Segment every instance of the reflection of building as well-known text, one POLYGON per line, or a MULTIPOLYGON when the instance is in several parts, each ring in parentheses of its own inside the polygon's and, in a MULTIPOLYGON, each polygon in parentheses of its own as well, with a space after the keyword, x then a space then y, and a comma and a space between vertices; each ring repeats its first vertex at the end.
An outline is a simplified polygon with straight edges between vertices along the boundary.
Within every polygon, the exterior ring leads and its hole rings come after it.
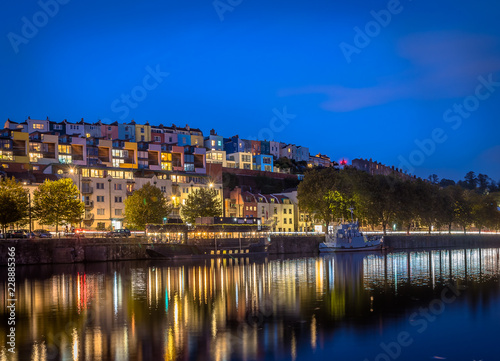
MULTIPOLYGON (((417 309, 421 304, 428 307, 449 281, 470 286, 465 301, 475 305, 497 293, 499 270, 500 249, 467 249, 388 253, 345 253, 313 258, 265 260, 235 259, 212 259, 186 264, 145 266, 144 263, 75 265, 43 268, 37 268, 33 277, 29 269, 20 269, 16 317, 23 320, 23 327, 16 328, 16 348, 19 360, 56 358, 61 359, 105 360, 109 359, 186 360, 194 359, 201 354, 205 359, 259 359, 264 355, 278 359, 292 359, 298 352, 311 354, 345 327, 352 333, 360 332, 364 335, 382 330, 400 314, 402 322, 408 319, 408 311, 417 309), (400 299, 413 298, 409 307, 400 299)), ((6 318, 7 282, 0 284, 0 317, 6 318)), ((0 325, 0 333, 6 334, 7 325, 0 325)))

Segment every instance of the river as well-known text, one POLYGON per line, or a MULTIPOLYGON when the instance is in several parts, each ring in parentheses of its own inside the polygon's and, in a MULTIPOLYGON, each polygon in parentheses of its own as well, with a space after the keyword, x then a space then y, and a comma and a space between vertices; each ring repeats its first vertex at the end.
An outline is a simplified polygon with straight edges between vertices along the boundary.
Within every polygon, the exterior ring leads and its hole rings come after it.
MULTIPOLYGON (((392 252, 388 253, 348 253, 314 257, 211 259, 197 261, 117 262, 63 265, 16 266, 16 310, 15 353, 11 353, 4 337, 0 346, 0 360, 312 360, 337 360, 382 361, 395 360, 498 360, 497 331, 500 325, 499 248, 392 252)), ((8 335, 7 267, 0 268, 0 334, 8 335)))

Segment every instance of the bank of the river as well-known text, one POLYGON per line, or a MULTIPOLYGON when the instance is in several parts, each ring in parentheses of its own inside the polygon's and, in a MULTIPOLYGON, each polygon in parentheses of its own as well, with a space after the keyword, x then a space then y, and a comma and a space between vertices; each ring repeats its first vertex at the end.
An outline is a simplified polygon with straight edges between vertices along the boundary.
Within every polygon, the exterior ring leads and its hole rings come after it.
MULTIPOLYGON (((226 242, 231 245, 224 248, 226 240, 218 240, 216 248, 215 243, 207 245, 193 244, 188 245, 176 244, 151 244, 138 239, 63 238, 57 239, 30 240, 26 239, 12 240, 1 240, 0 245, 0 265, 7 265, 8 247, 15 247, 16 257, 16 264, 50 264, 130 260, 144 260, 154 258, 154 254, 170 257, 193 257, 218 256, 217 254, 228 256, 251 256, 253 252, 246 253, 250 243, 243 241, 243 252, 238 241, 226 242)), ((386 236, 384 242, 387 247, 394 250, 436 248, 472 248, 500 247, 500 235, 476 235, 410 235, 386 236)), ((318 244, 323 241, 324 236, 311 236, 307 237, 291 236, 273 237, 268 245, 268 253, 273 255, 288 254, 314 254, 318 252, 318 244)))

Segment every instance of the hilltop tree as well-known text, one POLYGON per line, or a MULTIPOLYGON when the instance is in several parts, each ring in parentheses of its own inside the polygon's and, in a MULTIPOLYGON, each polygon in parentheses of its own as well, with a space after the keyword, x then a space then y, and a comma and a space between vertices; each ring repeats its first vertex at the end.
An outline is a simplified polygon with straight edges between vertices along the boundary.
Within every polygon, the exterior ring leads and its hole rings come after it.
POLYGON ((332 205, 335 201, 333 197, 328 197, 329 192, 335 190, 338 182, 338 171, 332 168, 325 168, 323 169, 314 169, 306 173, 304 179, 299 185, 297 195, 300 209, 310 214, 327 226, 333 218, 333 210, 331 209, 332 205))
POLYGON ((0 180, 0 225, 2 228, 2 232, 5 232, 8 225, 14 223, 20 223, 28 217, 29 208, 28 199, 28 195, 20 183, 16 182, 14 178, 8 178, 0 180))
POLYGON ((56 227, 56 233, 60 224, 75 224, 81 222, 84 211, 84 204, 79 198, 79 191, 77 187, 70 178, 63 178, 56 181, 47 180, 34 191, 33 204, 32 208, 34 217, 39 220, 40 224, 52 225, 56 227))
POLYGON ((130 228, 141 230, 144 230, 147 224, 161 224, 166 217, 172 212, 173 206, 169 204, 167 199, 158 187, 153 186, 149 183, 146 183, 125 200, 125 218, 127 223, 130 228))
POLYGON ((198 188, 189 194, 185 203, 181 208, 181 216, 186 223, 194 224, 197 217, 214 217, 222 215, 222 207, 217 190, 210 188, 198 188))

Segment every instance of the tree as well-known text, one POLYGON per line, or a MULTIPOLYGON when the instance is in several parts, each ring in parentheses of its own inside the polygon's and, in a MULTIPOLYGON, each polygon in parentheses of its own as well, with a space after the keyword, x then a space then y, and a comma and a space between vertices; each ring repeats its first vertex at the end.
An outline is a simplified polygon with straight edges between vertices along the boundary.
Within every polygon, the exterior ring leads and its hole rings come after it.
POLYGON ((63 178, 56 181, 45 180, 34 192, 33 196, 33 206, 32 208, 34 217, 40 221, 38 223, 55 226, 58 233, 59 224, 75 224, 81 222, 84 211, 84 204, 79 198, 79 191, 77 187, 70 178, 63 178))
POLYGON ((490 191, 489 186, 491 180, 487 175, 483 174, 478 174, 477 178, 478 192, 479 193, 484 194, 490 191))
POLYGON ((194 224, 197 217, 214 217, 222 215, 222 206, 217 191, 211 188, 199 188, 189 194, 184 205, 181 208, 181 216, 186 223, 194 224))
POLYGON ((436 174, 432 174, 430 175, 429 175, 428 179, 431 183, 436 184, 440 183, 439 182, 439 178, 436 174))
POLYGON ((333 199, 328 197, 328 192, 335 190, 338 182, 338 171, 329 167, 330 168, 314 169, 306 173, 303 180, 298 187, 297 196, 300 209, 314 216, 315 219, 321 221, 323 224, 328 225, 332 219, 332 211, 331 206, 333 199))
POLYGON ((465 176, 464 179, 465 180, 458 183, 468 190, 473 190, 476 188, 478 181, 474 172, 473 171, 469 171, 465 176))
POLYGON ((146 183, 125 200, 125 218, 127 223, 130 228, 141 230, 145 229, 146 224, 159 224, 163 223, 163 219, 167 217, 172 212, 173 206, 169 204, 167 199, 158 187, 153 186, 149 183, 146 183))
POLYGON ((12 223, 18 223, 27 218, 29 210, 28 193, 23 188, 21 184, 16 182, 14 178, 7 178, 0 181, 0 225, 2 228, 3 233, 5 233, 7 226, 12 223))
POLYGON ((456 184, 454 180, 447 179, 443 178, 439 183, 440 186, 444 188, 450 186, 452 186, 456 184))

